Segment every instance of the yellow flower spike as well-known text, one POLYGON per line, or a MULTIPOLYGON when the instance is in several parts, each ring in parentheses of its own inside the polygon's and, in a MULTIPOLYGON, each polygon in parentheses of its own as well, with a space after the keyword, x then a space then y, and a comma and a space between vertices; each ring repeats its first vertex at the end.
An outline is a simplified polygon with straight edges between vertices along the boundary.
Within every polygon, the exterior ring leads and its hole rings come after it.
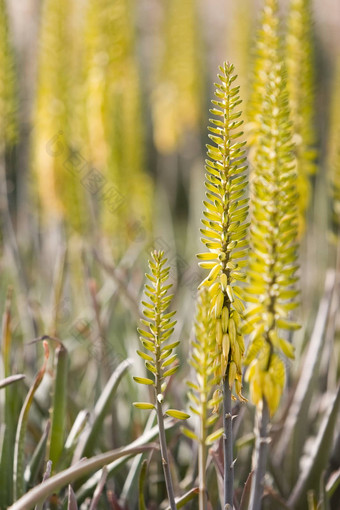
POLYGON ((246 300, 250 302, 246 315, 248 320, 243 332, 251 333, 246 359, 249 364, 257 359, 256 365, 252 365, 248 373, 253 403, 259 404, 264 394, 272 413, 277 408, 284 384, 285 377, 284 366, 278 355, 290 352, 290 347, 280 341, 280 329, 293 330, 297 325, 290 320, 289 313, 296 306, 294 286, 296 282, 297 261, 298 217, 297 171, 294 158, 294 149, 287 95, 286 77, 281 50, 279 31, 278 4, 277 0, 266 0, 262 18, 263 24, 258 40, 259 55, 256 70, 254 94, 251 104, 254 135, 252 151, 253 169, 250 192, 251 206, 250 252, 249 263, 249 283, 245 290, 246 300), (289 298, 288 317, 282 320, 286 307, 289 298), (281 392, 277 392, 277 385, 281 387, 281 392))
MULTIPOLYGON (((238 280, 245 280, 245 275, 243 271, 245 258, 247 254, 247 230, 248 200, 245 196, 247 181, 246 169, 245 142, 240 140, 243 133, 239 129, 241 125, 239 106, 241 101, 239 97, 239 87, 234 84, 235 78, 233 65, 225 63, 220 68, 220 83, 216 84, 216 98, 213 102, 214 107, 210 111, 213 118, 210 119, 209 136, 211 143, 207 145, 208 158, 206 162, 206 197, 203 224, 205 228, 201 230, 204 237, 202 241, 208 251, 219 257, 218 271, 213 269, 203 283, 211 288, 214 284, 213 294, 217 295, 215 303, 211 300, 211 316, 217 318, 215 355, 220 367, 214 367, 217 382, 223 390, 223 424, 225 437, 224 446, 224 469, 232 472, 234 464, 231 445, 232 437, 232 421, 225 418, 231 415, 234 379, 241 373, 241 358, 239 344, 236 349, 236 364, 234 359, 229 332, 230 328, 236 342, 236 326, 234 320, 230 327, 230 315, 236 307, 242 314, 243 308, 238 289, 234 293, 233 288, 238 280), (215 290, 218 283, 219 290, 215 290)), ((228 506, 234 500, 231 488, 225 491, 224 504, 228 506)), ((236 393, 242 401, 240 382, 238 378, 236 393)))

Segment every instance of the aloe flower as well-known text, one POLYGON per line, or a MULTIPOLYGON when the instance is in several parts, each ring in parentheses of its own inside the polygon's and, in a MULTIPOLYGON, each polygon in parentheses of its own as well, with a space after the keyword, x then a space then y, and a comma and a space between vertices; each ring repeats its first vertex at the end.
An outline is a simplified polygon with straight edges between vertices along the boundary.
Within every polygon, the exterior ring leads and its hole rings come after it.
POLYGON ((209 159, 206 162, 206 196, 202 235, 202 242, 209 251, 198 255, 199 265, 210 272, 200 286, 208 288, 210 303, 210 312, 215 321, 214 351, 216 355, 214 365, 216 382, 221 384, 223 391, 223 409, 225 461, 225 505, 233 503, 233 471, 231 401, 231 392, 234 388, 239 400, 244 400, 242 393, 242 359, 245 348, 241 327, 241 321, 244 308, 241 289, 237 282, 244 281, 246 277, 243 268, 246 264, 245 258, 247 254, 247 232, 248 200, 245 196, 247 182, 245 148, 245 141, 238 141, 243 133, 239 130, 243 122, 240 118, 241 112, 238 107, 241 102, 239 95, 239 87, 233 85, 236 78, 233 64, 225 63, 220 69, 220 83, 216 84, 214 108, 209 111, 215 118, 210 119, 209 136, 214 145, 207 145, 209 159))
POLYGON ((146 368, 151 377, 133 377, 136 382, 143 385, 152 386, 154 391, 154 397, 153 402, 135 402, 134 406, 141 409, 156 409, 157 415, 163 468, 171 509, 176 508, 166 443, 164 423, 164 413, 176 419, 187 419, 189 414, 173 409, 163 410, 164 400, 164 394, 169 377, 176 373, 179 367, 174 349, 178 346, 179 341, 169 343, 176 322, 173 318, 176 312, 167 312, 173 296, 166 293, 173 286, 167 283, 171 267, 165 267, 166 261, 163 251, 154 251, 149 262, 150 273, 145 275, 150 283, 145 285, 145 294, 149 301, 142 301, 145 319, 141 320, 143 327, 138 329, 144 351, 137 350, 138 355, 144 360, 146 368))

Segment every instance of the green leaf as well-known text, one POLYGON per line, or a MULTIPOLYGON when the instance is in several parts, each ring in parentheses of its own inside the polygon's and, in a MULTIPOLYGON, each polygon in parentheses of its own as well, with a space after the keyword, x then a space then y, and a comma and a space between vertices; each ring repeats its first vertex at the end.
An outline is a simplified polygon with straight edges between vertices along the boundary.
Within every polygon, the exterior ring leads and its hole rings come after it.
POLYGON ((55 376, 52 405, 51 418, 51 432, 49 446, 49 450, 47 454, 47 458, 52 461, 52 466, 56 467, 64 446, 64 440, 66 425, 67 386, 68 372, 68 353, 63 344, 60 344, 57 349, 55 355, 55 376))
POLYGON ((45 374, 49 353, 48 344, 44 340, 44 361, 42 367, 36 376, 34 381, 28 392, 21 410, 17 426, 15 442, 14 455, 13 478, 14 476, 14 499, 19 498, 24 492, 24 460, 25 462, 24 449, 27 426, 28 415, 34 398, 35 393, 40 385, 45 374))
POLYGON ((144 497, 144 488, 146 475, 147 467, 147 462, 145 459, 142 463, 139 479, 138 486, 138 492, 139 510, 147 510, 144 497))
POLYGON ((73 459, 73 462, 79 461, 84 456, 90 456, 92 453, 103 423, 109 411, 112 404, 112 400, 116 392, 122 378, 130 367, 132 362, 129 358, 120 363, 111 376, 100 396, 95 406, 91 419, 86 424, 79 438, 76 453, 73 459))

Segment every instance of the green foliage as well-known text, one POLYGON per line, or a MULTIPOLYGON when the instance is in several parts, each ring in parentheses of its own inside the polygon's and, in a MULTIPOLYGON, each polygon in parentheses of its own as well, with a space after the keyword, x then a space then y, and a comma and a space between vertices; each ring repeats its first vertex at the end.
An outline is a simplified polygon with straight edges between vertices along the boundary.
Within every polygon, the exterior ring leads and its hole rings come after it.
POLYGON ((198 255, 200 266, 211 271, 200 286, 208 287, 211 306, 211 313, 215 320, 214 373, 217 382, 224 378, 227 368, 230 388, 235 384, 236 393, 242 401, 241 388, 242 369, 241 360, 244 350, 244 342, 240 327, 244 307, 240 297, 242 292, 235 282, 245 280, 246 276, 242 269, 247 251, 247 233, 248 199, 244 197, 247 183, 244 143, 237 140, 242 134, 240 128, 243 122, 240 118, 241 114, 238 107, 241 102, 239 95, 239 87, 232 85, 236 77, 233 64, 225 63, 220 69, 220 83, 215 84, 216 88, 215 95, 217 100, 212 100, 214 108, 209 111, 217 118, 210 119, 209 136, 214 145, 207 145, 207 153, 209 158, 206 162, 206 197, 203 224, 205 228, 201 229, 203 236, 202 241, 210 252, 198 255))
POLYGON ((252 303, 246 314, 246 322, 244 330, 252 333, 250 344, 247 351, 246 362, 251 364, 248 373, 252 400, 257 405, 265 396, 272 414, 277 410, 284 384, 284 365, 279 356, 285 355, 293 358, 293 348, 280 331, 296 329, 297 325, 289 319, 291 310, 297 306, 294 284, 297 280, 297 239, 298 223, 296 174, 291 133, 285 75, 279 54, 274 55, 262 106, 261 125, 258 136, 258 143, 255 148, 254 169, 251 181, 251 208, 250 251, 248 275, 247 299, 252 303))

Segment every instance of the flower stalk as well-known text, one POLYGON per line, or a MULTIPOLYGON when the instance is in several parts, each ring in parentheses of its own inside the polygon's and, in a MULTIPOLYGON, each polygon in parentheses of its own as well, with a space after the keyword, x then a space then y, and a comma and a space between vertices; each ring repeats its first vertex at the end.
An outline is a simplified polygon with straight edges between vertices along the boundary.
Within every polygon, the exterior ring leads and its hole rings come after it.
MULTIPOLYGON (((246 312, 243 332, 251 334, 244 364, 249 365, 246 377, 249 382, 251 399, 258 408, 259 432, 257 436, 250 510, 260 509, 268 448, 268 427, 269 419, 278 408, 285 384, 285 367, 282 357, 294 358, 294 348, 288 340, 289 331, 296 330, 300 326, 291 320, 291 313, 298 305, 296 298, 298 292, 294 287, 298 279, 296 275, 298 246, 297 242, 299 218, 298 208, 297 173, 290 119, 286 83, 286 75, 281 56, 281 45, 278 29, 278 6, 276 1, 269 0, 265 1, 263 30, 271 31, 271 45, 267 63, 263 94, 255 116, 259 121, 253 149, 254 155, 254 168, 251 180, 250 201, 251 220, 250 237, 250 252, 248 273, 249 283, 246 292, 246 300, 250 303, 246 312)), ((259 43, 258 50, 264 49, 259 43)))
POLYGON ((209 448, 214 442, 220 438, 223 432, 223 427, 213 431, 212 430, 218 419, 218 414, 213 410, 219 405, 220 397, 215 391, 214 361, 216 357, 214 346, 215 327, 213 318, 210 313, 210 300, 208 290, 204 288, 199 293, 197 301, 194 331, 194 336, 191 342, 191 351, 190 362, 195 374, 193 380, 187 382, 189 389, 188 396, 191 402, 190 409, 199 419, 199 430, 197 435, 192 431, 186 428, 182 428, 182 432, 192 440, 196 441, 198 445, 198 467, 199 489, 199 510, 207 510, 208 498, 206 471, 206 466, 209 448))
POLYGON ((200 266, 211 271, 199 287, 207 287, 210 299, 210 314, 214 318, 215 326, 214 350, 215 354, 214 366, 215 384, 219 386, 219 392, 223 394, 223 403, 225 482, 224 504, 233 506, 233 471, 231 402, 233 388, 240 401, 245 400, 242 394, 242 379, 241 362, 244 351, 244 341, 241 330, 241 322, 244 309, 241 287, 234 284, 238 281, 244 281, 246 277, 242 269, 246 264, 245 258, 247 254, 247 233, 248 199, 244 196, 247 183, 244 146, 246 142, 238 140, 244 134, 239 129, 243 122, 240 118, 241 112, 237 109, 241 101, 239 95, 239 87, 232 85, 236 78, 233 64, 225 63, 220 68, 220 83, 216 84, 215 99, 210 113, 218 118, 210 119, 209 136, 214 145, 207 145, 207 153, 209 158, 206 162, 206 197, 203 224, 205 228, 201 229, 203 236, 202 241, 210 252, 198 255, 200 266))
POLYGON ((135 402, 134 406, 141 409, 152 409, 156 410, 158 424, 162 463, 165 481, 171 510, 176 509, 176 506, 165 433, 164 414, 177 419, 187 419, 189 414, 173 409, 169 409, 164 412, 163 406, 164 396, 168 378, 178 370, 177 355, 172 352, 179 342, 167 343, 174 330, 176 322, 173 318, 175 311, 169 312, 167 311, 173 296, 166 293, 173 285, 166 283, 169 277, 170 268, 165 266, 166 260, 162 251, 152 251, 152 258, 149 262, 150 274, 145 274, 150 283, 145 285, 145 294, 149 301, 142 301, 145 319, 140 320, 145 328, 139 328, 140 338, 144 351, 137 351, 138 355, 144 360, 146 368, 151 374, 150 378, 134 377, 136 383, 154 387, 154 398, 152 403, 146 402, 135 402))

